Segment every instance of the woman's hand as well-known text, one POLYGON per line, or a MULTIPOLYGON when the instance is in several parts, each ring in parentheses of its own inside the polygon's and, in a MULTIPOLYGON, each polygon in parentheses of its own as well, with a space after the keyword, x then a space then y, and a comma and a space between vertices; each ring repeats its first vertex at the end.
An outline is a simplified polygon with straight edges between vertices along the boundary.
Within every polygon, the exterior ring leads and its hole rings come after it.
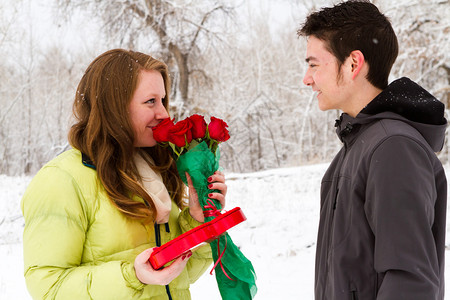
POLYGON ((159 285, 165 285, 169 284, 172 280, 179 276, 185 267, 189 258, 193 253, 190 251, 186 252, 175 260, 171 265, 160 270, 154 270, 149 261, 148 260, 154 248, 150 248, 145 250, 137 256, 134 262, 134 266, 136 275, 139 280, 144 284, 159 285))
MULTIPOLYGON (((208 188, 211 190, 218 190, 220 193, 215 193, 211 192, 208 196, 210 199, 214 199, 219 201, 223 209, 225 206, 225 198, 227 191, 227 186, 225 183, 225 177, 223 173, 219 171, 217 171, 208 178, 208 188)), ((198 199, 198 195, 192 183, 192 181, 188 173, 186 171, 186 175, 189 189, 189 209, 190 214, 193 218, 199 222, 203 223, 204 219, 203 210, 200 204, 198 199)))

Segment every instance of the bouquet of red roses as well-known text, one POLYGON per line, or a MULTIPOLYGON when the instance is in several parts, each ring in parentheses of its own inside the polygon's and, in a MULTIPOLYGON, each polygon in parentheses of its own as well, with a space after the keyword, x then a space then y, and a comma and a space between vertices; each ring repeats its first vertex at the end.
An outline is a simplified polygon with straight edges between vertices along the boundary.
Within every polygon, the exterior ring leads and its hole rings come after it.
MULTIPOLYGON (((187 184, 185 173, 189 173, 198 195, 198 199, 205 213, 205 222, 209 222, 219 215, 221 207, 219 201, 208 199, 208 195, 211 191, 207 188, 208 184, 207 178, 219 169, 220 152, 218 148, 219 143, 227 141, 230 137, 226 122, 212 116, 208 125, 203 116, 195 114, 176 123, 169 118, 164 120, 153 129, 153 137, 159 144, 170 148, 177 165, 178 172, 183 182, 187 184)), ((238 299, 252 299, 256 293, 257 288, 255 283, 256 277, 252 264, 232 241, 226 232, 217 238, 217 243, 213 242, 210 243, 215 264, 214 268, 220 263, 221 268, 217 268, 215 274, 219 289, 223 299, 233 300, 238 299)))
POLYGON ((157 126, 153 130, 153 138, 159 143, 163 145, 168 145, 171 147, 176 160, 184 153, 193 148, 197 145, 204 141, 212 153, 215 154, 219 143, 227 141, 230 137, 227 129, 228 125, 222 120, 211 116, 211 121, 208 125, 202 115, 195 114, 179 122, 175 123, 169 118, 165 119, 157 126))

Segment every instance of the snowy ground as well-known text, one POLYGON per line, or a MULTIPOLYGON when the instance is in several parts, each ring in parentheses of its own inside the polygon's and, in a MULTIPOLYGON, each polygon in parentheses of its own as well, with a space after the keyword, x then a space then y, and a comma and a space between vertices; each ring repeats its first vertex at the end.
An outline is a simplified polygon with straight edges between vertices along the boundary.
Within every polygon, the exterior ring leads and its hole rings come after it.
MULTIPOLYGON (((227 208, 241 207, 248 219, 229 231, 233 240, 247 257, 252 261, 258 277, 257 281, 258 293, 255 299, 265 300, 280 299, 313 299, 314 265, 315 244, 318 220, 320 180, 327 166, 326 164, 295 168, 281 169, 248 174, 227 174, 228 193, 227 200, 227 208)), ((23 225, 20 209, 20 199, 30 179, 29 177, 7 177, 0 174, 0 299, 31 299, 27 293, 23 277, 23 271, 21 237, 23 225)), ((193 300, 220 299, 214 276, 206 274, 191 287, 193 300)), ((450 266, 448 262, 446 269, 450 271, 450 266)), ((448 278, 446 286, 450 286, 448 278)))

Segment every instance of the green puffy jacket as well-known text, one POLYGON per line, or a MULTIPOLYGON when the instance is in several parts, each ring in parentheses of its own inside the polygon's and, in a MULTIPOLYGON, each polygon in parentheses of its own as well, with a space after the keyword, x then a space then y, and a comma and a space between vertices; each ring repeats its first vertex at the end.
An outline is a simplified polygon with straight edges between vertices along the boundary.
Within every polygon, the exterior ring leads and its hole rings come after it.
POLYGON ((169 222, 160 226, 152 224, 145 225, 138 221, 127 218, 113 206, 98 178, 95 170, 82 164, 81 153, 77 150, 69 150, 58 156, 43 167, 32 180, 24 195, 21 205, 25 221, 23 240, 24 248, 24 266, 27 288, 34 299, 165 299, 190 299, 189 285, 198 279, 212 262, 211 250, 208 244, 194 252, 183 272, 167 286, 144 285, 136 277, 133 266, 135 257, 144 250, 164 243, 200 224, 191 217, 187 209, 180 211, 173 201, 169 222))

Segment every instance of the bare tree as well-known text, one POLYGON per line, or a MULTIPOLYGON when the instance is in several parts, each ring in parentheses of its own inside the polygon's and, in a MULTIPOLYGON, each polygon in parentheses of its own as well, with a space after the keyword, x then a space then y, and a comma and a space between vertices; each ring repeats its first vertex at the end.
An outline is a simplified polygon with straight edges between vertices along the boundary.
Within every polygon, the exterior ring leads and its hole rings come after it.
POLYGON ((206 75, 214 78, 211 89, 195 91, 204 106, 211 109, 208 113, 220 116, 227 120, 232 132, 230 141, 222 146, 223 151, 222 162, 225 167, 235 171, 246 172, 286 166, 290 163, 299 162, 302 156, 299 152, 303 141, 298 135, 305 98, 309 93, 301 89, 302 68, 303 60, 300 49, 301 45, 296 38, 294 23, 280 24, 278 31, 271 28, 269 18, 270 6, 265 10, 255 13, 251 7, 239 25, 239 31, 229 39, 228 44, 235 45, 224 55, 218 56, 213 53, 205 54, 205 69, 211 73, 206 75))
POLYGON ((17 26, 21 1, 19 1, 7 6, 4 2, 0 3, 0 55, 8 59, 0 61, 0 173, 6 173, 10 166, 15 164, 14 160, 13 153, 18 150, 11 141, 11 134, 15 132, 14 128, 10 123, 10 119, 14 112, 14 108, 20 104, 20 101, 27 88, 26 83, 20 82, 20 72, 14 62, 14 54, 17 49, 17 45, 20 41, 18 37, 23 35, 23 30, 17 26))
MULTIPOLYGON (((237 171, 243 172, 308 163, 316 163, 330 161, 340 147, 340 141, 335 137, 334 120, 339 117, 340 111, 323 112, 319 110, 313 93, 301 82, 306 66, 304 59, 306 43, 304 39, 297 39, 295 32, 300 23, 288 22, 275 29, 268 11, 260 8, 259 13, 248 14, 247 23, 239 24, 241 33, 246 37, 234 35, 229 42, 236 49, 230 49, 226 56, 206 55, 204 62, 208 71, 219 74, 214 80, 211 88, 195 92, 203 101, 203 106, 214 109, 209 113, 221 114, 227 119, 233 132, 231 140, 223 146, 223 161, 227 168, 237 171), (213 65, 221 66, 215 69, 213 65)), ((392 80, 401 76, 408 76, 417 81, 447 104, 445 93, 448 89, 448 79, 445 68, 448 61, 448 22, 444 17, 449 7, 448 1, 437 0, 433 1, 393 2, 383 0, 377 2, 392 20, 394 28, 396 28, 401 48, 399 57, 393 69, 392 80), (432 14, 438 8, 441 13, 432 14)), ((309 11, 325 5, 333 5, 328 1, 300 1, 296 3, 291 2, 292 10, 297 12, 294 20, 303 20, 309 11)), ((442 160, 447 159, 445 150, 441 155, 442 160)))
MULTIPOLYGON (((399 40, 400 50, 399 56, 392 70, 392 77, 397 78, 401 76, 406 76, 417 82, 428 90, 446 105, 446 110, 447 120, 450 115, 449 111, 450 93, 450 20, 448 17, 450 14, 450 1, 446 0, 420 0, 412 2, 406 0, 394 2, 385 0, 381 3, 392 21, 399 40)), ((447 138, 444 147, 439 156, 444 162, 450 163, 450 145, 449 140, 450 136, 447 131, 447 138)))
POLYGON ((192 99, 189 94, 189 89, 191 88, 190 79, 194 71, 202 70, 202 66, 197 63, 198 58, 207 47, 216 46, 222 42, 222 36, 227 30, 226 24, 233 10, 225 1, 161 0, 117 0, 105 1, 83 0, 57 0, 64 14, 77 9, 82 9, 103 22, 103 30, 108 33, 108 41, 121 47, 138 48, 151 48, 153 53, 158 53, 168 65, 173 75, 173 97, 178 115, 182 115, 184 111, 192 108, 192 99))
POLYGON ((71 55, 60 46, 52 48, 42 48, 35 34, 29 1, 19 1, 1 11, 0 28, 0 40, 4 41, 0 45, 0 55, 9 58, 0 62, 0 173, 5 173, 10 175, 25 174, 33 174, 47 161, 56 155, 67 142, 66 134, 71 105, 75 91, 76 77, 81 77, 82 71, 73 72, 75 59, 71 61, 71 55))
MULTIPOLYGON (((87 43, 75 53, 65 50, 68 46, 56 43, 43 47, 37 41, 25 12, 31 0, 20 0, 7 6, 0 2, 0 54, 11 59, 0 61, 0 172, 12 175, 35 172, 45 162, 67 146, 66 136, 75 87, 88 63, 104 48, 125 47, 152 54, 168 63, 173 81, 174 115, 180 117, 184 114, 195 113, 223 118, 230 125, 231 139, 222 145, 222 165, 230 171, 245 172, 303 164, 329 161, 341 145, 333 130, 334 119, 340 115, 338 111, 323 112, 318 109, 315 98, 310 89, 301 83, 306 66, 304 60, 306 40, 296 37, 296 30, 310 10, 334 4, 330 0, 306 1, 283 0, 260 2, 242 1, 238 2, 179 0, 113 0, 107 1, 85 0, 57 0, 60 14, 78 17, 90 26, 102 25, 97 44, 87 43), (274 14, 280 4, 289 7, 292 17, 274 14)), ((376 0, 376 4, 390 17, 399 39, 400 53, 392 72, 392 79, 405 75, 417 81, 446 104, 449 117, 449 52, 450 26, 448 17, 450 6, 448 0, 434 0, 400 1, 376 0)), ((450 161, 449 142, 440 155, 442 161, 450 161)), ((62 27, 70 24, 58 21, 62 27)))

